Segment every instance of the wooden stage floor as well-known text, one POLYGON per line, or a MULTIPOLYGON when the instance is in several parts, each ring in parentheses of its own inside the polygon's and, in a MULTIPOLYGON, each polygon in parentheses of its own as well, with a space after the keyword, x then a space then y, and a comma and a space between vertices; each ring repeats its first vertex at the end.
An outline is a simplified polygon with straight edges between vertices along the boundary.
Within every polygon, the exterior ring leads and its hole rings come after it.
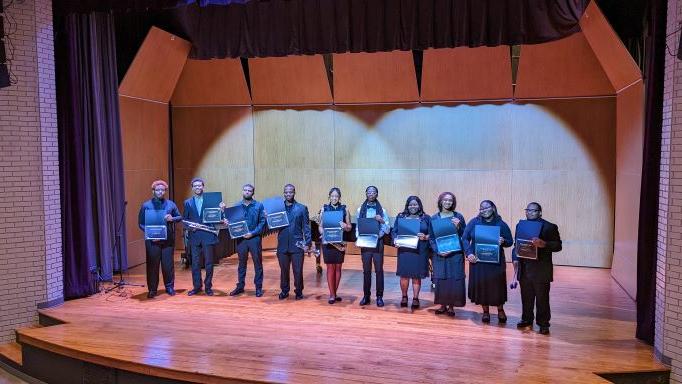
MULTIPOLYGON (((214 273, 214 297, 201 296, 189 297, 184 293, 192 284, 189 270, 176 270, 176 297, 170 297, 163 292, 155 299, 147 299, 145 288, 127 289, 128 295, 104 294, 68 302, 59 307, 42 311, 44 315, 67 322, 56 326, 19 330, 19 341, 90 362, 151 375, 200 382, 246 381, 308 383, 339 382, 433 382, 492 383, 505 381, 522 383, 535 382, 606 383, 595 372, 621 372, 666 369, 653 358, 652 348, 635 339, 635 305, 604 269, 556 267, 551 299, 553 312, 551 336, 538 335, 537 330, 517 330, 521 307, 518 290, 510 290, 506 308, 509 319, 507 325, 498 325, 495 314, 488 326, 480 322, 480 307, 469 304, 458 310, 455 318, 434 315, 433 295, 426 278, 421 296, 422 310, 399 308, 400 294, 394 257, 386 257, 386 307, 377 309, 374 301, 364 308, 357 305, 362 295, 362 270, 358 255, 347 255, 339 294, 344 300, 331 306, 327 302, 326 278, 316 275, 314 259, 305 258, 305 300, 278 300, 279 268, 273 253, 265 252, 265 297, 255 298, 253 283, 253 266, 249 260, 246 294, 236 297, 227 296, 236 281, 236 256, 223 260, 214 273)), ((129 281, 144 282, 144 271, 138 267, 127 276, 129 281)))

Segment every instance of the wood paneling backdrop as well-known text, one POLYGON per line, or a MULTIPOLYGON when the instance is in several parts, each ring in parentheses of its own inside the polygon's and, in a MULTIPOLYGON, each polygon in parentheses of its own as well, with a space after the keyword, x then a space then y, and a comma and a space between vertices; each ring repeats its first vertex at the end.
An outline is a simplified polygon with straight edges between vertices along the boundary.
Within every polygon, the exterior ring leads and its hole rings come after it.
POLYGON ((284 183, 293 183, 297 188, 297 199, 314 210, 324 203, 330 186, 341 187, 344 202, 354 209, 362 202, 366 185, 378 185, 382 202, 392 216, 403 209, 406 196, 414 194, 421 197, 428 213, 434 213, 437 194, 448 189, 458 196, 458 209, 469 219, 476 215, 479 201, 489 198, 496 202, 504 219, 513 227, 528 202, 535 200, 543 204, 546 218, 559 224, 564 243, 564 251, 555 257, 558 264, 610 267, 613 243, 615 183, 616 100, 612 97, 594 99, 552 100, 511 104, 461 104, 430 106, 408 105, 376 105, 309 108, 253 109, 246 107, 173 107, 173 133, 176 186, 179 201, 190 194, 189 181, 193 176, 206 177, 208 190, 223 190, 226 202, 240 199, 241 185, 248 182, 255 183, 257 199, 281 194, 284 183))

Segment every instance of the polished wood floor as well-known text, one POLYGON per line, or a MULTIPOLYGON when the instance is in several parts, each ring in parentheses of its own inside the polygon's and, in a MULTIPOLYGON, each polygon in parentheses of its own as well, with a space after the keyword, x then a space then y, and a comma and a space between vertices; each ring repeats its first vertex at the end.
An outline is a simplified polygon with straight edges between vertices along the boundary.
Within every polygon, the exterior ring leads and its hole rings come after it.
MULTIPOLYGON (((154 299, 147 299, 145 288, 132 288, 69 302, 42 312, 67 324, 19 331, 19 341, 92 362, 148 374, 200 382, 254 381, 304 383, 345 382, 450 382, 473 383, 518 382, 574 383, 607 382, 594 373, 653 370, 666 368, 653 359, 652 348, 635 339, 635 305, 610 277, 609 270, 557 266, 551 294, 553 314, 550 336, 539 335, 536 329, 517 330, 515 326, 520 314, 519 290, 509 290, 508 325, 498 325, 496 315, 490 325, 481 324, 479 307, 470 304, 458 310, 454 318, 434 315, 433 295, 426 278, 421 296, 422 308, 414 311, 399 307, 400 293, 395 271, 396 258, 386 258, 386 307, 359 307, 362 287, 362 270, 358 255, 347 255, 339 294, 344 301, 329 306, 325 278, 317 275, 313 258, 305 259, 305 300, 278 300, 279 268, 273 253, 265 255, 265 297, 255 298, 252 263, 248 264, 247 293, 236 298, 226 295, 235 285, 236 257, 225 259, 215 270, 214 285, 217 295, 188 297, 184 292, 192 285, 189 270, 178 270, 176 284, 179 294, 173 298, 163 294, 154 299)), ((144 270, 136 269, 127 276, 129 281, 144 282, 144 270)))

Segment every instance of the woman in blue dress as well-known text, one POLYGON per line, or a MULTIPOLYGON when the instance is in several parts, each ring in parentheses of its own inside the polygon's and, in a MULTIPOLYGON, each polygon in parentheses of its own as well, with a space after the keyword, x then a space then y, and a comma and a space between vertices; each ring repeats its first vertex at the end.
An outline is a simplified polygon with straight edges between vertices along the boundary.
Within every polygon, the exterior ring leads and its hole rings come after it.
POLYGON ((450 220, 455 229, 460 240, 460 251, 445 253, 439 253, 432 227, 430 227, 429 237, 432 250, 432 264, 433 268, 432 275, 435 285, 435 298, 434 303, 442 306, 434 312, 437 314, 447 314, 451 316, 455 316, 454 307, 464 307, 466 302, 464 256, 461 240, 466 224, 463 215, 455 210, 456 206, 456 198, 454 194, 450 192, 444 192, 438 198, 437 204, 438 208, 438 212, 431 217, 432 221, 437 219, 446 218, 450 220))
POLYGON ((486 323, 490 322, 489 306, 497 306, 499 323, 506 323, 507 319, 503 306, 507 300, 506 273, 506 262, 503 248, 513 246, 513 240, 509 226, 501 218, 494 203, 488 199, 480 202, 479 215, 471 220, 466 226, 462 240, 470 267, 469 272, 468 297, 474 303, 482 306, 483 313, 482 322, 486 323), (480 262, 475 252, 476 246, 476 226, 500 226, 500 236, 498 240, 499 259, 497 263, 480 262))
POLYGON ((411 196, 407 198, 404 211, 397 216, 392 231, 393 238, 396 239, 398 234, 397 230, 401 220, 419 220, 418 244, 416 249, 402 247, 398 247, 397 260, 397 270, 396 274, 400 277, 400 285, 402 293, 401 307, 407 307, 408 301, 408 289, 410 281, 412 281, 413 295, 413 299, 411 307, 415 309, 420 307, 419 296, 421 285, 421 280, 429 275, 428 266, 428 260, 430 251, 429 238, 429 231, 430 217, 424 213, 421 200, 416 196, 411 196))

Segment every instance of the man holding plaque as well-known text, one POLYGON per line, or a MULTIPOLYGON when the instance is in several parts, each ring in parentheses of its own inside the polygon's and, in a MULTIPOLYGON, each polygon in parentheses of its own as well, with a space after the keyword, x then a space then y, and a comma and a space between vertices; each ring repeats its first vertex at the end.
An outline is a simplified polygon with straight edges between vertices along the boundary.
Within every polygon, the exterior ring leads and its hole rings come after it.
POLYGON ((182 220, 182 216, 174 202, 164 198, 168 185, 164 180, 156 180, 151 185, 153 197, 143 203, 139 211, 138 220, 139 227, 145 234, 146 268, 146 275, 148 291, 147 297, 152 298, 156 297, 159 280, 159 265, 161 267, 166 293, 171 296, 175 296, 174 283, 174 262, 173 258, 175 234, 174 223, 182 220), (149 227, 158 227, 159 231, 151 232, 149 227))
POLYGON ((284 186, 283 193, 284 197, 285 209, 288 225, 280 229, 278 234, 277 255, 281 271, 281 280, 280 284, 281 290, 279 297, 280 300, 286 299, 289 295, 290 287, 290 270, 293 266, 294 283, 296 300, 303 299, 303 261, 304 254, 312 244, 308 207, 295 201, 295 188, 291 183, 284 186))
POLYGON ((518 329, 532 326, 534 318, 534 305, 537 313, 535 320, 540 328, 539 333, 544 335, 549 334, 550 320, 551 316, 549 296, 550 284, 553 280, 553 272, 552 253, 562 251, 562 243, 557 225, 542 219, 542 207, 537 202, 530 202, 525 210, 526 220, 521 220, 516 227, 516 240, 512 255, 513 262, 518 274, 518 278, 520 285, 523 311, 521 321, 517 325, 518 329))
POLYGON ((366 199, 358 209, 356 215, 358 222, 356 229, 356 237, 359 237, 360 223, 360 219, 367 218, 371 218, 377 221, 380 225, 380 229, 378 233, 376 245, 373 247, 361 247, 361 256, 363 267, 363 298, 359 304, 363 306, 369 304, 371 295, 372 266, 373 264, 376 275, 376 302, 378 307, 383 307, 384 277, 383 269, 384 247, 382 237, 390 232, 388 214, 378 200, 378 188, 374 186, 368 186, 366 189, 366 199))
POLYGON ((438 211, 431 219, 430 236, 431 247, 434 251, 432 258, 433 271, 432 275, 435 285, 434 303, 442 306, 434 312, 438 314, 447 314, 455 317, 454 307, 462 307, 466 305, 464 256, 461 241, 466 224, 463 215, 455 210, 456 206, 456 196, 450 192, 440 193, 437 203, 438 211))
MULTIPOLYGON (((265 217, 263 205, 254 199, 255 187, 251 184, 245 184, 242 189, 242 201, 236 206, 227 209, 225 214, 230 232, 231 236, 236 239, 236 248, 239 262, 238 267, 238 281, 235 289, 228 294, 231 296, 236 296, 244 292, 248 255, 250 251, 253 262, 255 271, 254 282, 256 289, 256 297, 263 297, 263 291, 262 287, 263 281, 262 246, 261 235, 265 226, 265 217), (228 213, 230 210, 237 211, 237 214, 228 213)), ((226 206, 221 202, 221 209, 226 206)))
MULTIPOLYGON (((205 273, 204 285, 206 295, 211 296, 215 295, 212 289, 212 278, 214 266, 214 245, 218 242, 218 238, 216 234, 190 226, 188 233, 188 244, 190 248, 193 289, 187 292, 189 296, 196 295, 202 291, 201 267, 201 257, 203 254, 205 273)), ((203 179, 199 178, 194 178, 191 182, 192 189, 194 195, 184 202, 183 216, 183 220, 189 222, 205 226, 204 217, 205 206, 204 193, 205 184, 203 179)), ((213 213, 214 212, 209 212, 212 219, 213 213)), ((215 204, 218 206, 220 200, 215 204)))
POLYGON ((498 311, 498 323, 506 323, 507 317, 503 307, 507 299, 506 274, 506 262, 503 248, 512 246, 513 240, 510 229, 497 212, 495 204, 489 200, 485 200, 480 203, 479 215, 471 220, 465 228, 462 240, 470 267, 470 273, 468 289, 468 296, 473 303, 483 306, 482 322, 486 323, 490 322, 489 306, 496 306, 498 311))

